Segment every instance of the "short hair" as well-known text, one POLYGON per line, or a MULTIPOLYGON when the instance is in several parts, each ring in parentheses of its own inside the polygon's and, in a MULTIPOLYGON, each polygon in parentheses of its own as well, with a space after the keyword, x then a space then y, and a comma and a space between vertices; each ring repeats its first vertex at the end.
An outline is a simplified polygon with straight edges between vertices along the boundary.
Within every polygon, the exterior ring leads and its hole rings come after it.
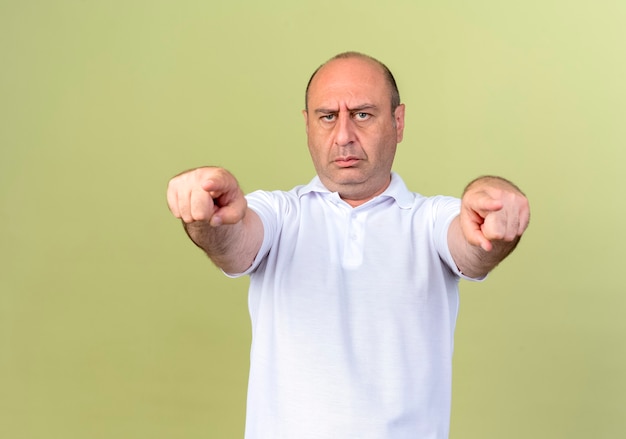
POLYGON ((398 87, 394 77, 391 71, 386 65, 375 58, 359 52, 353 51, 347 51, 339 54, 333 57, 317 68, 313 73, 308 81, 305 93, 305 109, 308 110, 308 95, 311 84, 314 78, 322 67, 334 60, 356 58, 366 59, 372 61, 382 68, 386 81, 391 91, 390 96, 392 113, 401 103, 398 87))

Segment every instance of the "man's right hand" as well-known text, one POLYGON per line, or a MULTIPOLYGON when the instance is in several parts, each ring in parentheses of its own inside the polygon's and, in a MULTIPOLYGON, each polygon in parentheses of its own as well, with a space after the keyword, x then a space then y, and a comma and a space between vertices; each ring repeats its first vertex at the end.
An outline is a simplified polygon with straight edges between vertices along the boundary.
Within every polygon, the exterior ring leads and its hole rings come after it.
POLYGON ((201 167, 180 174, 171 179, 168 185, 167 198, 169 208, 174 216, 181 219, 187 224, 195 222, 205 222, 213 226, 219 226, 223 224, 235 224, 241 221, 245 215, 247 207, 247 203, 243 193, 235 177, 223 168, 213 167, 201 167))

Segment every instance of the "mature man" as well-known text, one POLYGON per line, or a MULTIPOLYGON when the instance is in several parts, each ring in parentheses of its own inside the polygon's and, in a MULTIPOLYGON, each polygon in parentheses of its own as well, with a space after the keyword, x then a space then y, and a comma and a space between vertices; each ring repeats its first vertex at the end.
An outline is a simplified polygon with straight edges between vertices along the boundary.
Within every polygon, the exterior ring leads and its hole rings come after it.
POLYGON ((287 191, 257 192, 244 196, 234 176, 222 168, 202 167, 173 177, 168 188, 168 203, 173 215, 182 219, 188 235, 228 276, 250 275, 249 305, 253 329, 246 429, 246 439, 399 438, 447 438, 449 429, 453 338, 458 306, 458 282, 460 278, 481 279, 513 250, 529 222, 529 202, 515 185, 499 177, 482 177, 468 184, 461 200, 445 196, 427 197, 408 191, 400 177, 391 171, 397 143, 403 139, 404 111, 392 73, 381 62, 362 54, 350 52, 333 57, 313 74, 308 85, 304 114, 309 149, 317 175, 309 184, 287 191))

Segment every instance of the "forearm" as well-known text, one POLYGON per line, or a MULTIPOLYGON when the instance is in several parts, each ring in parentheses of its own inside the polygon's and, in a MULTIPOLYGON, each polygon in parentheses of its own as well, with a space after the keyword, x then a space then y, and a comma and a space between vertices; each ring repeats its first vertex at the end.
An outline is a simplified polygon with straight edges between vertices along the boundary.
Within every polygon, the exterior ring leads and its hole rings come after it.
POLYGON ((262 224, 258 216, 254 211, 247 209, 246 213, 242 220, 236 223, 217 226, 212 226, 206 221, 197 221, 189 223, 183 223, 186 233, 195 244, 204 251, 214 264, 228 273, 241 273, 250 267, 260 248, 263 237, 263 229, 262 224))
POLYGON ((472 245, 464 238, 460 223, 459 216, 452 221, 448 234, 449 247, 458 269, 466 276, 473 278, 480 278, 486 275, 492 270, 514 250, 520 240, 520 236, 511 241, 491 241, 492 247, 491 251, 486 251, 479 246, 472 245))

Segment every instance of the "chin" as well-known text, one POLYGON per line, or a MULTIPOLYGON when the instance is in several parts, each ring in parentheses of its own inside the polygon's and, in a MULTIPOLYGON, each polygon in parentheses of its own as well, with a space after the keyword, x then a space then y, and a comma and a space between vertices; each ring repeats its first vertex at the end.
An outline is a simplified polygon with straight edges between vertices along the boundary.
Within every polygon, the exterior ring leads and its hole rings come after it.
POLYGON ((340 175, 335 175, 331 180, 334 184, 339 185, 355 185, 362 184, 368 180, 368 177, 363 175, 361 172, 355 171, 353 172, 341 172, 340 175))

